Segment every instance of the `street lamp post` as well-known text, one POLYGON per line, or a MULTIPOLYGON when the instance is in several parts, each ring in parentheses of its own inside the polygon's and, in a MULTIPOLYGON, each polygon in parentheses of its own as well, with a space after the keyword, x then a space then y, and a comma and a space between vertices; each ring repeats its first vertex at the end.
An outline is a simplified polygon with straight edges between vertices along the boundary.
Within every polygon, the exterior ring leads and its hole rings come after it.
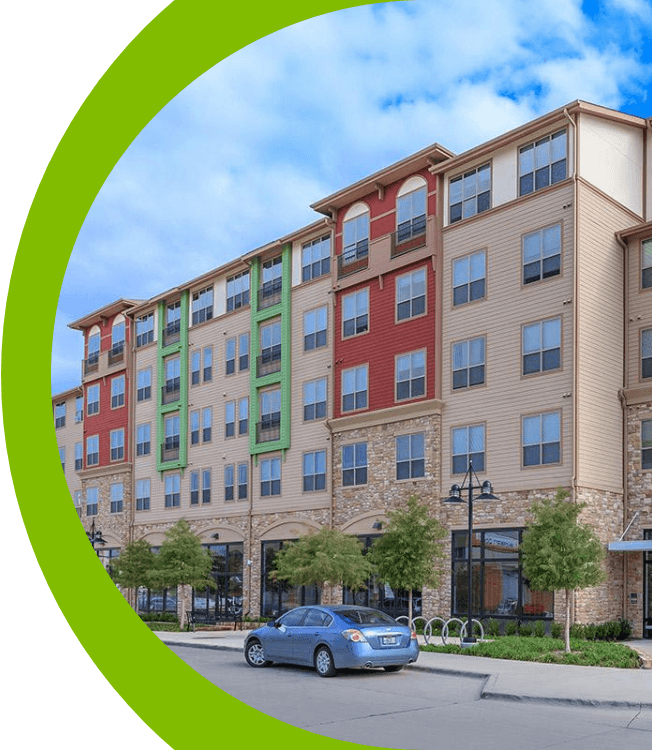
MULTIPOLYGON (((95 544, 105 545, 107 542, 103 539, 101 530, 96 530, 95 525, 95 518, 93 518, 91 528, 90 530, 86 532, 93 549, 95 551, 95 544)), ((97 554, 99 558, 99 550, 97 550, 97 554)))
POLYGON ((463 504, 462 490, 468 490, 468 536, 467 563, 468 585, 467 597, 468 603, 467 633, 461 644, 463 648, 476 643, 476 639, 473 635, 472 618, 472 545, 473 523, 473 489, 480 489, 481 493, 477 500, 497 500, 498 498, 493 494, 492 485, 488 479, 480 483, 471 461, 469 461, 469 466, 462 484, 453 484, 449 496, 442 501, 448 504, 463 504))

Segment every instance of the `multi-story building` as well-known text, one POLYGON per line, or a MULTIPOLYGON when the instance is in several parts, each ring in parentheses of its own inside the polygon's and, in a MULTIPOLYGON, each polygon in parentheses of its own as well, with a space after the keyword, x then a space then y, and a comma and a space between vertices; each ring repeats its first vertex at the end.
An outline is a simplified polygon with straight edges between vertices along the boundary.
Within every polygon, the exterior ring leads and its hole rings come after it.
MULTIPOLYGON (((578 101, 456 156, 437 143, 312 205, 328 217, 144 303, 121 300, 73 324, 86 335, 84 457, 81 479, 83 521, 88 525, 97 488, 103 535, 117 548, 128 539, 146 538, 156 548, 172 523, 184 516, 215 554, 218 593, 194 592, 193 607, 218 616, 241 605, 252 614, 270 614, 317 596, 313 589, 282 587, 268 577, 274 555, 286 542, 327 524, 358 536, 367 547, 382 530, 388 512, 417 493, 448 530, 446 574, 439 589, 418 596, 425 615, 465 614, 467 598, 467 510, 441 501, 472 467, 479 481, 492 480, 498 500, 476 503, 472 562, 474 611, 481 617, 550 619, 563 611, 552 593, 532 592, 522 574, 517 548, 533 502, 564 487, 606 547, 606 583, 575 595, 574 616, 580 622, 629 617, 638 633, 652 636, 652 207, 649 121, 578 101), (124 362, 108 362, 120 318, 124 315, 124 362), (115 378, 124 377, 124 406, 113 403, 115 378), (113 484, 124 484, 120 512, 110 499, 113 484), (124 429, 123 456, 114 455, 114 432, 124 429), (108 407, 89 411, 98 390, 108 407), (86 369, 98 354, 100 372, 86 369)), ((375 581, 355 597, 397 615, 405 610, 403 594, 375 581)), ((72 392, 52 399, 58 415, 72 392)))

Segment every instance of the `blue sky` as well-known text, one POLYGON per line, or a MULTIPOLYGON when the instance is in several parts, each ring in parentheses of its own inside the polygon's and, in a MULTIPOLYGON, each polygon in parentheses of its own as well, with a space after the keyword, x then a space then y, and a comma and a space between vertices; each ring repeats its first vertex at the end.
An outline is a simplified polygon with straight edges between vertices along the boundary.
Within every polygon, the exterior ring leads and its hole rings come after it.
POLYGON ((81 335, 67 328, 69 322, 120 297, 145 299, 319 218, 309 204, 436 141, 458 153, 577 98, 645 117, 652 116, 652 4, 646 0, 609 0, 583 3, 576 0, 458 0, 454 3, 434 0, 371 5, 330 14, 282 30, 234 54, 187 87, 141 132, 112 172, 92 206, 72 252, 59 301, 53 342, 52 387, 56 393, 79 384, 82 353, 81 335))

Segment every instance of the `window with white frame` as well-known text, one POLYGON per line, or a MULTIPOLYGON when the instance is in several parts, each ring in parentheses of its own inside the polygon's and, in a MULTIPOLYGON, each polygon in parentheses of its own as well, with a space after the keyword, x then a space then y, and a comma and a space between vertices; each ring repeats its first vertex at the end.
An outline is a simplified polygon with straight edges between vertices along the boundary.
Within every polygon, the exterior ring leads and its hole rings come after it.
POLYGON ((66 402, 62 402, 55 404, 54 412, 55 416, 55 429, 65 427, 66 419, 66 402))
POLYGON ((136 482, 135 491, 136 507, 136 511, 144 511, 150 509, 151 495, 151 486, 150 479, 138 479, 136 482))
POLYGON ((485 470, 485 424, 452 428, 452 474, 465 474, 469 467, 470 462, 473 466, 473 470, 481 472, 485 470))
POLYGON ((426 355, 424 350, 396 356, 395 372, 396 394, 396 401, 417 398, 425 395, 425 379, 426 375, 425 368, 426 355))
POLYGON ((396 460, 396 479, 399 480, 420 478, 425 476, 425 438, 424 433, 413 433, 415 434, 401 435, 397 436, 395 440, 396 460))
POLYGON ((196 349, 192 351, 190 358, 190 366, 191 372, 190 379, 191 387, 200 384, 201 368, 201 349, 196 349))
POLYGON ((321 378, 319 379, 306 382, 303 387, 303 415, 304 421, 310 421, 318 419, 325 419, 327 406, 327 378, 321 378))
POLYGON ((308 351, 317 348, 324 347, 327 343, 327 307, 325 306, 304 313, 304 351, 308 351))
POLYGON ((522 442, 523 464, 526 467, 561 463, 561 417, 559 412, 551 412, 522 417, 522 442))
POLYGON ((165 378, 164 387, 164 396, 163 403, 170 403, 178 399, 180 394, 180 381, 181 365, 179 356, 167 357, 164 362, 164 374, 165 378))
POLYGON ((449 220, 450 224, 483 212, 491 208, 491 164, 486 164, 480 167, 473 169, 453 178, 449 182, 449 220))
POLYGON ((170 451, 179 450, 180 440, 180 418, 178 413, 165 416, 164 422, 165 444, 165 449, 170 451))
POLYGON ((204 383, 212 381, 213 367, 213 350, 212 346, 208 346, 203 348, 203 381, 204 383))
POLYGON ((137 371, 137 401, 140 402, 151 399, 152 375, 152 370, 151 367, 137 371))
POLYGON ((368 404, 368 365, 362 365, 342 371, 342 411, 344 412, 367 408, 368 404))
POLYGON ((211 502, 211 487, 212 483, 211 476, 211 469, 202 469, 202 504, 207 504, 211 502))
POLYGON ((180 300, 176 300, 175 302, 171 303, 166 306, 166 321, 165 319, 166 326, 165 331, 167 336, 170 337, 180 332, 181 322, 181 304, 180 300))
POLYGON ((230 438, 235 436, 236 432, 236 401, 230 401, 225 403, 225 438, 230 438))
POLYGON ((365 288, 342 297, 342 337, 345 338, 357 335, 365 332, 369 330, 369 289, 365 288))
POLYGON ((273 389, 275 390, 263 391, 260 395, 260 410, 261 430, 267 430, 276 429, 280 427, 281 415, 281 389, 273 389))
POLYGON ((425 314, 426 310, 426 286, 427 278, 425 267, 411 272, 411 273, 398 277, 396 281, 396 319, 399 321, 419 316, 425 314))
POLYGON ((62 468, 65 474, 65 470, 66 452, 65 446, 61 446, 58 448, 59 452, 60 460, 62 468))
POLYGON ((641 469, 652 469, 652 420, 643 420, 641 423, 641 469))
POLYGON ((343 238, 342 263, 346 265, 368 256, 369 250, 369 213, 367 209, 364 212, 343 222, 343 238))
POLYGON ((562 130, 553 134, 540 139, 519 149, 519 195, 526 195, 556 183, 565 179, 567 175, 567 137, 566 130, 562 130))
POLYGON ((249 270, 235 275, 227 279, 226 292, 227 299, 226 304, 227 312, 240 308, 249 304, 250 292, 250 281, 249 270))
POLYGON ((309 452, 303 454, 303 492, 323 491, 326 486, 326 454, 325 450, 309 452))
POLYGON ((249 397, 244 397, 238 400, 238 435, 243 436, 248 434, 249 424, 249 397))
POLYGON ((261 489, 261 497, 281 495, 281 459, 277 457, 260 460, 260 467, 261 489))
POLYGON ((224 466, 224 502, 232 502, 235 498, 235 470, 233 464, 229 464, 224 466))
POLYGON ((112 327, 112 344, 111 353, 114 355, 118 355, 124 351, 125 339, 125 322, 124 317, 120 315, 116 318, 112 327))
POLYGON ((485 297, 486 291, 486 254, 484 250, 464 256, 453 261, 453 302, 454 306, 465 304, 485 297))
POLYGON ((192 294, 191 313, 192 311, 192 325, 196 325, 212 319, 213 315, 213 285, 192 294))
POLYGON ((200 441, 200 414, 199 410, 194 410, 190 412, 190 425, 191 441, 191 445, 199 445, 200 441))
POLYGON ((87 437, 86 444, 86 466, 89 467, 99 464, 99 436, 97 435, 87 437))
POLYGON ((86 516, 92 516, 97 515, 99 511, 99 487, 86 487, 86 516))
POLYGON ((154 338, 154 313, 151 312, 136 319, 136 347, 140 347, 153 342, 154 338))
POLYGON ((248 463, 240 463, 237 468, 238 474, 238 500, 247 500, 248 496, 248 479, 249 467, 248 463))
POLYGON ((82 512, 82 508, 81 508, 83 497, 83 493, 80 489, 74 492, 74 503, 76 511, 77 511, 77 515, 81 518, 82 512))
POLYGON ((330 236, 327 235, 302 245, 302 281, 308 281, 330 273, 330 263, 331 245, 330 236))
POLYGON ((124 428, 120 428, 110 432, 110 461, 120 461, 124 460, 125 442, 125 435, 124 428))
POLYGON ((265 261, 261 264, 261 294, 263 298, 275 297, 282 291, 282 256, 280 255, 265 261))
POLYGON ((90 365, 97 363, 99 358, 101 343, 99 330, 98 332, 94 332, 89 335, 87 345, 87 363, 90 365))
POLYGON ((648 288, 652 288, 652 238, 641 242, 641 287, 645 289, 648 288))
POLYGON ((120 482, 118 483, 111 483, 110 488, 110 513, 120 513, 123 511, 124 491, 124 484, 120 482))
POLYGON ((88 416, 98 414, 100 410, 100 389, 99 384, 89 385, 87 391, 87 412, 88 416))
POLYGON ((150 455, 151 449, 151 425, 148 423, 137 425, 136 450, 136 454, 138 457, 150 455))
POLYGON ((125 375, 112 378, 111 385, 111 408, 116 408, 124 406, 125 402, 125 375))
POLYGON ((225 351, 225 374, 228 375, 235 373, 236 369, 236 338, 230 338, 226 340, 225 351))
POLYGON ((527 284, 550 278, 560 274, 561 270, 561 223, 556 225, 523 235, 522 244, 523 268, 523 284, 527 284))
POLYGON ((190 472, 190 505, 199 505, 200 485, 200 472, 197 470, 190 472))
POLYGON ((405 241, 413 237, 425 234, 426 228, 426 211, 427 189, 426 185, 401 195, 400 190, 397 199, 397 231, 396 238, 397 244, 405 241))
POLYGON ((75 471, 79 471, 83 470, 83 442, 75 442, 75 471))
POLYGON ((84 399, 83 395, 78 395, 80 396, 76 396, 75 403, 75 423, 79 423, 83 421, 84 407, 84 399))
POLYGON ((249 369, 249 356, 250 340, 249 331, 239 335, 238 340, 238 363, 239 371, 245 371, 249 369))
POLYGON ((176 507, 180 507, 180 475, 176 473, 166 475, 164 481, 165 492, 164 497, 164 504, 166 508, 176 507))
POLYGON ((281 321, 276 321, 261 326, 260 331, 261 363, 267 365, 281 360, 281 321))
POLYGON ((561 318, 556 318, 523 326, 522 333, 522 374, 526 375, 559 369, 561 365, 561 318))
POLYGON ((343 486, 352 486, 363 485, 367 483, 367 442, 359 442, 342 446, 342 482, 343 486))
POLYGON ((462 389, 484 384, 485 380, 485 363, 486 351, 485 337, 481 336, 470 340, 455 343, 452 347, 452 389, 462 389))
POLYGON ((646 329, 641 332, 641 378, 646 379, 652 377, 652 329, 646 329))
POLYGON ((206 407, 202 409, 202 442, 207 443, 211 442, 212 438, 212 407, 206 407))

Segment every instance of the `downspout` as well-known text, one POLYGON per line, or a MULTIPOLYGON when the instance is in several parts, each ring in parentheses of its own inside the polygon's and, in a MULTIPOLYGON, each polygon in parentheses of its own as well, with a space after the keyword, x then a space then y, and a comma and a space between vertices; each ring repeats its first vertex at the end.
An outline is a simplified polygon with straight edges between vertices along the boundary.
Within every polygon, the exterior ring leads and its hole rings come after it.
POLYGON ((329 513, 329 526, 332 530, 334 523, 334 467, 335 461, 334 450, 333 433, 330 421, 327 418, 324 422, 329 434, 327 439, 330 443, 330 448, 331 460, 330 464, 329 491, 330 498, 329 513))

